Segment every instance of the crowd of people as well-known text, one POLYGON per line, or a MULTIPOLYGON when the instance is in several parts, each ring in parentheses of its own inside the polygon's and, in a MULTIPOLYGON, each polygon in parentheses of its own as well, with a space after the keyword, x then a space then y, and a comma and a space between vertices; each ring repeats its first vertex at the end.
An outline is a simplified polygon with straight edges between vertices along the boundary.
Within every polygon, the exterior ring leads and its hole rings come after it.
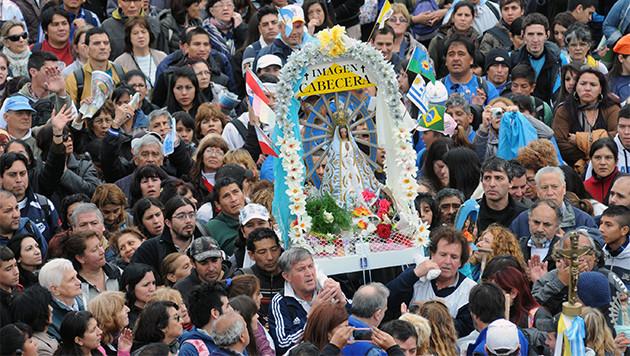
MULTIPOLYGON (((630 281, 630 180, 627 155, 630 151, 630 14, 630 0, 570 0, 547 2, 518 0, 394 1, 382 26, 376 20, 388 2, 375 0, 250 1, 246 0, 0 0, 0 101, 0 355, 436 355, 550 355, 561 352, 560 318, 573 276, 566 252, 577 233, 577 246, 587 252, 579 258, 577 288, 584 328, 585 355, 624 355, 629 344, 627 300, 630 281), (314 252, 283 241, 274 212, 274 158, 263 154, 256 132, 273 130, 256 115, 246 91, 246 71, 256 74, 273 109, 281 72, 291 54, 318 40, 318 32, 342 25, 347 35, 374 47, 396 71, 403 106, 416 118, 420 109, 407 95, 419 79, 408 67, 417 47, 428 55, 437 81, 425 84, 426 103, 445 106, 444 120, 456 123, 448 130, 413 129, 413 145, 417 153, 418 196, 414 202, 419 216, 432 230, 424 261, 384 269, 327 276, 317 269, 314 252), (91 82, 94 71, 106 72, 116 84, 110 96, 89 118, 79 109, 95 105, 91 82), (474 233, 455 229, 458 211, 471 198, 480 205, 474 233), (509 161, 504 158, 506 132, 517 135, 521 131, 532 134, 509 161), (510 113, 522 119, 517 130, 504 118, 510 113)), ((317 165, 306 183, 318 189, 336 163, 323 147, 308 158, 317 165)), ((376 122, 349 124, 344 137, 357 136, 356 154, 370 151, 365 137, 376 122)), ((377 149, 372 180, 386 184, 385 149, 377 149)), ((323 113, 312 109, 320 97, 301 98, 300 122, 323 113)), ((380 95, 378 86, 351 91, 360 100, 380 95)))

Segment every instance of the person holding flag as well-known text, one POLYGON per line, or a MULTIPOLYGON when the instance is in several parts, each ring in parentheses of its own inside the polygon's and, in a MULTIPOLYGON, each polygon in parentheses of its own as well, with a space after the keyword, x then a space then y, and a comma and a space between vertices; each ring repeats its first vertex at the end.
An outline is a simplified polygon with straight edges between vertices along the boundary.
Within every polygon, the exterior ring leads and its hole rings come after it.
POLYGON ((319 40, 309 35, 308 31, 304 31, 305 19, 303 10, 300 6, 294 5, 289 5, 279 9, 279 18, 280 32, 272 43, 260 50, 252 66, 254 73, 257 72, 258 60, 263 56, 269 54, 275 55, 281 59, 282 65, 286 64, 287 59, 292 52, 301 48, 308 43, 314 42, 319 43, 319 40))

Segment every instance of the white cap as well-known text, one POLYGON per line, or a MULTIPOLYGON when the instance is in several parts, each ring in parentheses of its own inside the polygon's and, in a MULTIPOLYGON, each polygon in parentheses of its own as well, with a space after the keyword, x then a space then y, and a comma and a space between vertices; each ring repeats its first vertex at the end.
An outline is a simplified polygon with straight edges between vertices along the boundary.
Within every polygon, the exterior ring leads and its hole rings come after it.
POLYGON ((428 81, 425 88, 425 95, 429 103, 439 105, 444 105, 444 104, 448 98, 448 92, 446 88, 442 82, 436 80, 435 84, 430 81, 428 81))
POLYGON ((502 318, 503 319, 497 319, 488 325, 486 339, 486 346, 489 352, 491 352, 499 356, 510 354, 517 350, 520 344, 518 330, 515 324, 502 318))
POLYGON ((304 22, 305 22, 304 12, 301 6, 295 5, 288 5, 282 8, 292 12, 292 22, 294 23, 299 21, 304 22))
POLYGON ((259 70, 263 68, 265 68, 271 65, 276 65, 280 67, 282 67, 282 63, 281 59, 277 56, 272 54, 266 54, 261 57, 258 61, 257 66, 257 70, 259 70))

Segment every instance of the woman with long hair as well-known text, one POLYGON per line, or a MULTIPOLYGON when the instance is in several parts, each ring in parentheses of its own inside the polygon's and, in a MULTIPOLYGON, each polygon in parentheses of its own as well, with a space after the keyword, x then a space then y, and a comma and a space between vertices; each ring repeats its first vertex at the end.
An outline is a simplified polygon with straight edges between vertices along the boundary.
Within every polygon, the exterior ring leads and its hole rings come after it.
POLYGON ((147 345, 158 342, 168 345, 172 354, 177 354, 179 344, 177 338, 183 333, 183 328, 180 322, 179 306, 171 301, 160 301, 153 303, 147 304, 146 308, 141 313, 134 328, 134 337, 132 349, 134 353, 138 350, 147 345))
POLYGON ((425 223, 429 225, 429 229, 431 230, 439 226, 439 220, 440 216, 439 209, 432 195, 428 193, 418 193, 414 201, 416 210, 420 216, 421 220, 425 223))
POLYGON ((105 227, 110 233, 114 233, 120 229, 133 226, 132 217, 126 213, 125 209, 127 205, 127 198, 121 189, 114 184, 108 184, 101 184, 97 187, 92 196, 92 202, 98 207, 102 214, 105 227))
POLYGON ((9 58, 9 67, 13 77, 22 76, 30 76, 28 70, 28 59, 31 53, 28 44, 28 33, 23 22, 16 20, 10 20, 5 22, 0 29, 0 34, 4 46, 2 52, 9 58))
POLYGON ((447 152, 455 147, 453 141, 448 138, 439 138, 433 142, 424 155, 424 160, 422 172, 423 172, 423 178, 431 184, 436 191, 449 186, 450 181, 448 166, 443 162, 442 158, 447 152))
POLYGON ((185 330, 189 331, 192 329, 193 325, 190 319, 187 308, 183 300, 182 295, 179 291, 169 287, 160 287, 152 294, 148 301, 148 304, 157 302, 162 301, 169 301, 179 306, 178 313, 179 311, 179 320, 185 330))
POLYGON ((129 70, 141 70, 147 79, 146 83, 149 90, 153 89, 156 79, 157 68, 162 61, 166 58, 166 53, 149 47, 153 44, 155 39, 147 16, 136 16, 128 19, 125 23, 125 47, 125 52, 114 60, 115 63, 129 70))
POLYGON ((190 57, 185 60, 184 65, 192 68, 197 78, 200 90, 207 102, 219 102, 219 97, 222 91, 229 91, 226 87, 220 84, 211 81, 212 72, 211 67, 207 60, 197 57, 190 57))
POLYGON ((520 328, 535 328, 535 324, 536 320, 551 319, 552 315, 536 301, 532 295, 527 278, 520 271, 513 267, 505 267, 492 275, 488 280, 497 284, 503 290, 505 294, 510 296, 510 320, 520 328))
POLYGON ((89 302, 88 307, 88 311, 92 313, 97 322, 98 327, 102 330, 101 344, 107 356, 116 356, 119 350, 118 346, 119 340, 123 335, 124 329, 128 325, 129 321, 128 315, 129 309, 125 304, 125 297, 124 293, 117 291, 108 291, 102 293, 89 302))
POLYGON ((197 190, 194 193, 198 206, 202 205, 210 200, 211 195, 215 182, 215 176, 217 171, 223 164, 225 154, 229 151, 229 147, 223 138, 217 134, 210 134, 202 139, 196 152, 193 166, 189 175, 190 180, 197 190))
POLYGON ((421 304, 415 312, 428 320, 431 327, 431 334, 429 342, 430 353, 437 356, 447 356, 458 355, 459 351, 457 345, 457 338, 453 320, 445 303, 439 299, 431 299, 421 304))
POLYGON ((38 351, 37 344, 31 335, 33 334, 31 328, 26 324, 20 322, 13 324, 8 324, 0 328, 0 354, 3 355, 38 356, 38 351))
POLYGON ((348 320, 349 316, 344 306, 338 303, 326 302, 322 302, 311 309, 305 328, 303 336, 303 342, 309 342, 316 346, 321 351, 331 339, 337 330, 348 325, 348 320))
POLYGON ((7 56, 7 55, 2 52, 0 52, 0 98, 3 96, 6 88, 7 83, 10 78, 9 77, 9 60, 7 56))
MULTIPOLYGON (((581 70, 582 64, 576 62, 572 62, 562 66, 561 73, 561 85, 557 100, 558 103, 565 101, 568 96, 572 95, 575 88, 576 79, 581 70)), ((559 106, 554 106, 554 112, 556 108, 559 106)), ((609 78, 611 78, 610 75, 609 73, 609 78)))
POLYGON ((260 355, 264 356, 275 355, 275 352, 272 352, 270 348, 267 348, 265 353, 259 346, 259 338, 267 339, 266 338, 264 333, 257 335, 258 328, 261 327, 258 321, 258 312, 259 306, 250 296, 240 295, 229 299, 229 305, 242 316, 246 323, 249 336, 250 342, 246 348, 248 355, 260 355))
POLYGON ((584 320, 584 327, 586 334, 584 339, 584 343, 587 349, 587 355, 589 350, 594 352, 594 355, 599 356, 604 356, 621 354, 623 353, 617 353, 617 347, 621 347, 621 345, 615 344, 615 340, 611 331, 602 313, 597 309, 589 307, 583 307, 581 316, 584 320))
POLYGON ((588 66, 578 75, 575 90, 572 96, 567 98, 557 110, 554 116, 553 126, 554 136, 563 158, 567 162, 572 165, 578 160, 586 158, 588 148, 578 146, 578 133, 592 133, 597 130, 612 137, 616 134, 618 113, 621 108, 610 98, 607 78, 598 70, 588 66))
POLYGON ((41 267, 43 259, 40 247, 41 240, 34 234, 28 233, 16 235, 10 238, 6 246, 12 250, 18 265, 19 273, 19 283, 23 288, 27 288, 33 285, 37 284, 37 280, 36 271, 41 267))
POLYGON ((457 189, 464 193, 466 200, 468 200, 479 187, 481 184, 480 180, 481 174, 481 163, 478 157, 473 150, 463 147, 458 147, 447 152, 442 158, 442 160, 448 168, 449 174, 449 187, 457 189))
POLYGON ((140 199, 133 205, 132 212, 134 224, 146 239, 149 239, 161 235, 164 230, 164 217, 163 212, 164 206, 158 199, 151 197, 144 197, 140 199))
POLYGON ((483 256, 486 253, 486 261, 490 261, 495 255, 505 254, 514 256, 519 262, 524 270, 528 267, 521 251, 517 238, 506 228, 497 224, 491 224, 486 230, 481 233, 476 244, 476 248, 487 249, 492 249, 491 253, 479 251, 474 251, 470 259, 470 262, 465 265, 463 269, 466 276, 478 282, 482 273, 481 267, 483 256))
POLYGON ((62 321, 60 330, 61 336, 61 344, 54 354, 56 356, 84 356, 88 355, 97 356, 103 356, 105 352, 100 344, 102 335, 102 331, 98 328, 97 321, 89 311, 72 311, 66 315, 62 321))
POLYGON ((571 24, 575 22, 575 18, 568 12, 562 12, 555 15, 553 19, 550 26, 551 32, 551 36, 549 40, 557 44, 565 55, 568 55, 568 52, 565 39, 565 33, 567 29, 571 24))
POLYGON ((117 267, 105 261, 105 252, 103 248, 101 239, 95 231, 87 230, 66 236, 60 241, 63 251, 64 257, 72 262, 74 269, 78 272, 78 277, 81 282, 82 297, 85 303, 87 303, 102 292, 109 290, 118 290, 121 276, 121 270, 117 267))
POLYGON ((584 182, 584 186, 594 199, 603 204, 608 206, 608 200, 610 189, 617 178, 623 174, 617 169, 618 153, 618 147, 614 140, 608 137, 604 137, 592 143, 589 154, 591 158, 592 170, 592 177, 584 182))
POLYGON ((195 117, 197 112, 197 108, 206 100, 199 86, 198 80, 193 69, 187 66, 174 68, 169 84, 168 93, 166 104, 167 111, 172 114, 179 111, 184 111, 195 117))
POLYGON ((302 7, 305 17, 306 24, 308 32, 312 37, 322 30, 333 27, 333 24, 331 20, 328 12, 328 8, 326 2, 321 0, 308 0, 303 3, 302 7))
POLYGON ((141 263, 133 263, 128 266, 123 273, 120 280, 120 291, 125 293, 126 304, 130 310, 128 314, 129 320, 129 328, 133 328, 137 319, 153 293, 156 289, 156 282, 158 279, 157 273, 149 266, 141 263))

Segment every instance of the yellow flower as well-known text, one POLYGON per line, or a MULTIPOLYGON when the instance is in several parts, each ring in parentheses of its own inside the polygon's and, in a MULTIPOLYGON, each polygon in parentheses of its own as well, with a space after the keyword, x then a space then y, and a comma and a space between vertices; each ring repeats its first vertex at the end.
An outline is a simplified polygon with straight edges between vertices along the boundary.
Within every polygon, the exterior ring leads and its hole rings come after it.
POLYGON ((338 42, 341 38, 345 31, 343 30, 346 30, 342 27, 338 25, 336 25, 330 30, 331 36, 332 34, 332 39, 334 42, 338 42))
POLYGON ((333 57, 336 57, 346 52, 346 49, 341 42, 337 42, 334 46, 329 52, 329 55, 333 57))

